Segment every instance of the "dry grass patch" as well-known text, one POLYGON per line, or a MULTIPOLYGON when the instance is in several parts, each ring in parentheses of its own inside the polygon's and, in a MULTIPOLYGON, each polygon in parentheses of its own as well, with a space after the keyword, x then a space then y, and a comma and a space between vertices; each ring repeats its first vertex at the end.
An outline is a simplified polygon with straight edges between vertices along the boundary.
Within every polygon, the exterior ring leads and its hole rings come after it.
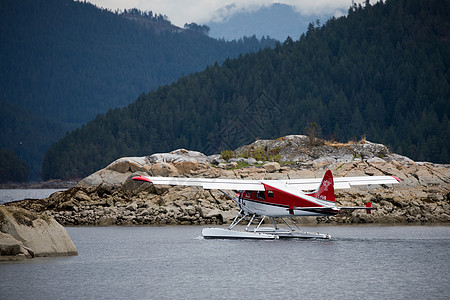
POLYGON ((367 144, 367 141, 365 137, 358 141, 355 141, 351 140, 346 143, 342 143, 334 141, 335 140, 328 141, 324 141, 324 145, 334 147, 344 147, 354 145, 360 145, 367 144))

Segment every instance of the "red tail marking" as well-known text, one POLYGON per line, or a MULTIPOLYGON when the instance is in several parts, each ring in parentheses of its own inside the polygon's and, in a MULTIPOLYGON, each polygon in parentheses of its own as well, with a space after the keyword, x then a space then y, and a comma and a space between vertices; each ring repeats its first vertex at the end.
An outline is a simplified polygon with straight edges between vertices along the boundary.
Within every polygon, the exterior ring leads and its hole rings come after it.
POLYGON ((401 181, 398 177, 390 175, 392 177, 398 181, 398 182, 402 182, 401 181))
MULTIPOLYGON (((367 202, 366 205, 367 208, 371 208, 372 203, 371 202, 367 202)), ((366 209, 366 212, 367 214, 371 214, 371 210, 370 209, 366 209)))
POLYGON ((334 185, 333 176, 330 170, 327 170, 324 176, 320 185, 316 191, 310 194, 309 195, 319 199, 324 200, 335 202, 334 185))

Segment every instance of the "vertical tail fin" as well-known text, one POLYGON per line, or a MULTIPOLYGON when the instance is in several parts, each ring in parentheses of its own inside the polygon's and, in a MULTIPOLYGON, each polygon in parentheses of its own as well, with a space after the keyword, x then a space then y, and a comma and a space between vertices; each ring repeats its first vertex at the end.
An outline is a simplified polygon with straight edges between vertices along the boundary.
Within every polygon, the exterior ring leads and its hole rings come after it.
POLYGON ((335 202, 334 185, 333 176, 330 170, 327 170, 323 178, 319 187, 313 193, 309 194, 310 196, 323 200, 332 201, 330 202, 335 202))

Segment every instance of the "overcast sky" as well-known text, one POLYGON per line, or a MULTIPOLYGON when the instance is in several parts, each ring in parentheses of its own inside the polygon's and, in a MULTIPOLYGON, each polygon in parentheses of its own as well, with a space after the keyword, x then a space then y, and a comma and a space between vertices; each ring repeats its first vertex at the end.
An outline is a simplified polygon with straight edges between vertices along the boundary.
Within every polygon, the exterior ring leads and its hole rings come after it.
MULTIPOLYGON (((339 16, 351 6, 353 0, 87 0, 99 7, 107 8, 112 10, 130 8, 137 8, 143 11, 152 11, 155 13, 166 15, 173 24, 182 27, 186 23, 194 22, 200 24, 205 24, 212 21, 219 22, 229 17, 233 14, 239 12, 256 10, 262 6, 268 6, 274 3, 281 3, 293 6, 301 15, 309 15, 313 14, 318 15, 332 15, 339 16)), ((364 2, 363 0, 355 0, 354 2, 359 3, 364 2)))

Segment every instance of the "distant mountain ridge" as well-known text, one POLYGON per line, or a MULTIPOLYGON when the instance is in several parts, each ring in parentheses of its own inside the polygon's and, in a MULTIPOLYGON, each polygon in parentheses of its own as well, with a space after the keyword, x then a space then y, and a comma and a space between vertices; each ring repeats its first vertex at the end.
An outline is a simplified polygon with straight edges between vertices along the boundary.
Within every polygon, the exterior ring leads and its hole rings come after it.
POLYGON ((331 14, 319 15, 312 14, 307 16, 301 14, 295 11, 294 7, 284 4, 276 3, 267 7, 262 7, 256 11, 236 13, 229 18, 223 21, 208 22, 206 25, 211 27, 210 36, 217 38, 223 38, 227 40, 239 39, 244 36, 251 36, 255 35, 259 38, 266 36, 276 39, 280 41, 285 41, 288 36, 297 41, 301 35, 307 31, 308 24, 312 22, 315 23, 318 19, 324 22, 333 16, 331 14))
POLYGON ((158 15, 154 20, 148 17, 145 26, 128 19, 123 15, 100 9, 89 3, 69 0, 5 0, 0 3, 0 101, 11 103, 20 108, 8 110, 10 123, 3 122, 0 132, 0 148, 14 150, 19 158, 27 160, 33 179, 38 179, 44 153, 51 143, 62 137, 67 130, 73 129, 94 118, 99 113, 106 113, 108 109, 125 106, 137 98, 139 94, 150 91, 163 84, 167 84, 186 74, 203 70, 206 66, 240 54, 258 50, 267 46, 273 46, 276 41, 251 39, 231 42, 219 41, 193 31, 175 27, 158 15), (15 120, 42 118, 37 127, 29 123, 17 124, 15 120))

